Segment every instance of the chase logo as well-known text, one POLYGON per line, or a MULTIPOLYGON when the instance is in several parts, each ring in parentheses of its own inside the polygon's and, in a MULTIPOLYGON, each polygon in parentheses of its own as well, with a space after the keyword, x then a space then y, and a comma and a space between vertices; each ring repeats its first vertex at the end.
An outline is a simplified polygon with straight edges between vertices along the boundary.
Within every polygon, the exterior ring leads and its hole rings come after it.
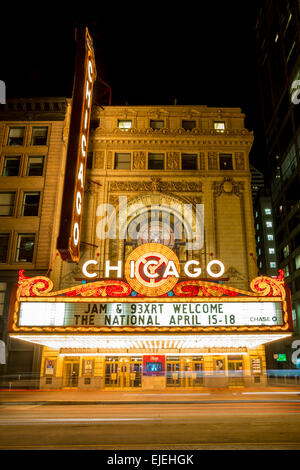
POLYGON ((0 80, 0 104, 6 104, 6 86, 4 81, 0 80))

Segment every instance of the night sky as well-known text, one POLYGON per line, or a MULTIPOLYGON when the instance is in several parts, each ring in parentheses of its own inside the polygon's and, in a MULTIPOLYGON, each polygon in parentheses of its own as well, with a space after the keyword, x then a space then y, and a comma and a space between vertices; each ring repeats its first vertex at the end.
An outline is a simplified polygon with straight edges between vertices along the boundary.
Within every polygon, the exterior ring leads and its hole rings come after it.
POLYGON ((43 2, 39 4, 40 10, 19 12, 13 15, 8 12, 0 32, 1 42, 1 79, 6 82, 7 97, 44 96, 71 96, 72 92, 75 54, 74 32, 76 25, 87 25, 94 42, 98 74, 112 88, 112 105, 173 105, 176 98, 176 104, 239 107, 246 115, 246 128, 254 131, 258 141, 251 152, 251 161, 260 169, 261 163, 259 131, 261 126, 259 95, 257 81, 255 55, 254 28, 258 2, 247 0, 212 1, 208 2, 201 1, 187 4, 186 10, 182 3, 168 5, 164 2, 152 4, 140 1, 138 9, 124 4, 121 8, 117 2, 114 8, 108 8, 99 2, 91 8, 88 16, 83 13, 82 3, 65 13, 55 6, 49 13, 43 2))

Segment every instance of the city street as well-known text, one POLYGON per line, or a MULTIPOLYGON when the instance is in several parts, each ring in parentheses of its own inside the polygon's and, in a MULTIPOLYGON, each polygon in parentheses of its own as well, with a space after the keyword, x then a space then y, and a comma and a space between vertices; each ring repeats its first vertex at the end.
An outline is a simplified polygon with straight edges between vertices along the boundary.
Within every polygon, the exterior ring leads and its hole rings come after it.
MULTIPOLYGON (((1 394, 0 415, 0 449, 40 450, 124 450, 128 449, 211 450, 300 450, 300 392, 288 392, 258 393, 196 394, 192 396, 187 394, 177 395, 178 402, 175 395, 161 398, 160 394, 140 394, 138 399, 122 404, 117 400, 103 401, 80 404, 65 400, 66 406, 57 401, 50 402, 16 401, 7 401, 7 394, 1 394)), ((129 401, 133 397, 128 394, 129 401)))

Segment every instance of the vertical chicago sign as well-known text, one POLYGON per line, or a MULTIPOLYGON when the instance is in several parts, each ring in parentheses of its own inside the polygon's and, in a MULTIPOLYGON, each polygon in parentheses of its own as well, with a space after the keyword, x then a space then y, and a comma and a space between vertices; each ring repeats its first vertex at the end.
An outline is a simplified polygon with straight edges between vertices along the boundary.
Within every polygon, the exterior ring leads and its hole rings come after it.
POLYGON ((59 237, 57 243, 57 248, 63 260, 74 262, 78 262, 80 258, 80 236, 83 202, 89 130, 89 126, 92 102, 93 83, 96 77, 96 70, 92 40, 88 32, 87 28, 77 30, 76 39, 77 45, 74 83, 72 101, 72 107, 66 163, 65 177, 63 195, 59 237))

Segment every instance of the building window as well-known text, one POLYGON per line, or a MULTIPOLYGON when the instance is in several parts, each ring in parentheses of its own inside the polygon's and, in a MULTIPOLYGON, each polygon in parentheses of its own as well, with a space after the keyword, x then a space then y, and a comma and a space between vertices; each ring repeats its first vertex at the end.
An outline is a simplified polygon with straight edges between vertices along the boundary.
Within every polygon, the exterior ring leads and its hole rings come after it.
POLYGON ((195 128, 196 128, 196 121, 194 120, 183 120, 182 123, 182 128, 186 130, 191 130, 195 128))
POLYGON ((276 268, 277 263, 275 262, 270 262, 270 268, 276 268))
POLYGON ((44 160, 44 156, 29 156, 28 159, 27 170, 26 175, 29 176, 42 176, 43 174, 44 160))
POLYGON ((214 130, 215 130, 220 133, 224 133, 225 129, 225 122, 221 121, 215 121, 214 124, 214 130))
POLYGON ((257 243, 261 242, 260 241, 260 236, 258 234, 257 239, 257 243))
POLYGON ((273 225, 271 221, 267 221, 266 223, 266 227, 269 228, 271 228, 273 225))
POLYGON ((294 262, 295 260, 295 268, 298 269, 300 268, 300 254, 299 254, 295 257, 294 262))
POLYGON ((283 269, 285 277, 288 277, 290 275, 289 271, 289 267, 287 264, 286 267, 285 265, 283 269))
POLYGON ((182 170, 197 170, 197 155, 195 154, 182 154, 182 170))
POLYGON ((19 262, 32 262, 33 258, 34 247, 35 241, 35 235, 33 234, 19 234, 18 236, 16 254, 16 261, 19 262))
POLYGON ((124 130, 126 130, 132 128, 132 121, 130 120, 118 120, 118 128, 124 130))
POLYGON ((0 195, 0 216, 12 216, 14 211, 15 196, 15 192, 1 192, 0 195))
POLYGON ((131 169, 131 154, 120 153, 116 153, 115 156, 115 163, 114 168, 117 169, 131 169))
POLYGON ((283 254, 284 258, 288 257, 290 252, 289 249, 289 245, 286 245, 283 249, 283 254))
POLYGON ((31 141, 31 145, 35 145, 40 146, 46 145, 47 141, 48 129, 48 127, 33 127, 32 130, 31 141))
POLYGON ((18 176, 20 167, 21 157, 19 156, 16 156, 12 157, 5 157, 4 161, 4 165, 2 175, 5 176, 18 176))
POLYGON ((257 222, 256 226, 256 230, 259 231, 260 226, 259 225, 257 222))
POLYGON ((231 154, 220 154, 219 156, 220 166, 220 170, 231 170, 233 169, 232 156, 231 154))
POLYGON ((271 209, 269 208, 265 208, 265 214, 267 215, 271 215, 271 209))
POLYGON ((0 282, 0 316, 3 316, 5 300, 5 296, 7 287, 7 283, 3 282, 0 282))
POLYGON ((255 218, 257 218, 259 214, 258 215, 258 211, 255 211, 255 218))
POLYGON ((268 250, 269 254, 275 254, 275 249, 273 248, 269 248, 268 250))
POLYGON ((160 129, 164 128, 164 120, 150 120, 150 128, 155 129, 160 129))
POLYGON ((149 153, 148 158, 148 169, 155 170, 160 170, 164 169, 164 154, 157 154, 149 153))
POLYGON ((261 248, 259 248, 258 251, 258 256, 260 256, 262 252, 261 248))
POLYGON ((11 127, 9 130, 8 138, 8 142, 7 142, 9 146, 22 145, 23 145, 25 132, 25 127, 11 127))
POLYGON ((7 261, 8 247, 9 243, 9 239, 10 235, 8 234, 0 234, 0 263, 6 263, 7 261))
POLYGON ((267 234, 267 237, 268 241, 273 241, 274 240, 274 236, 271 234, 267 234))
POLYGON ((39 207, 40 193, 38 192, 25 192, 23 198, 22 210, 21 215, 24 216, 38 216, 39 207))

